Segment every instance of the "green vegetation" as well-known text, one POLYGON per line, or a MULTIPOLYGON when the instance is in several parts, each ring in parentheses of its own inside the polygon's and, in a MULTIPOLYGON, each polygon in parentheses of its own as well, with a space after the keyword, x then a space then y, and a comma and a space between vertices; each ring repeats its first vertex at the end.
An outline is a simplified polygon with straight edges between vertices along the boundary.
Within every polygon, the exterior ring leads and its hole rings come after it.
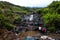
POLYGON ((60 8, 60 1, 55 1, 48 6, 49 7, 44 8, 44 12, 43 10, 44 15, 43 13, 44 22, 48 29, 53 31, 58 30, 60 30, 60 24, 59 26, 60 22, 60 10, 59 12, 60 8))
POLYGON ((47 27, 47 29, 48 27, 50 31, 50 29, 55 30, 59 30, 60 28, 60 24, 59 26, 60 22, 60 14, 54 13, 50 14, 52 13, 48 13, 43 16, 45 24, 47 27))
POLYGON ((4 1, 0 1, 0 28, 6 28, 10 30, 16 25, 14 24, 20 24, 21 20, 21 16, 24 15, 29 14, 35 11, 36 12, 40 14, 42 14, 42 16, 44 19, 44 23, 48 29, 49 30, 51 31, 60 30, 60 1, 55 1, 51 3, 48 7, 44 8, 33 8, 23 7, 15 5, 12 4, 4 1))
POLYGON ((21 6, 14 5, 8 2, 2 1, 0 1, 0 28, 6 28, 10 30, 16 25, 14 24, 16 24, 20 23, 21 19, 21 15, 28 14, 28 13, 32 13, 33 11, 33 9, 31 8, 19 7, 21 6))

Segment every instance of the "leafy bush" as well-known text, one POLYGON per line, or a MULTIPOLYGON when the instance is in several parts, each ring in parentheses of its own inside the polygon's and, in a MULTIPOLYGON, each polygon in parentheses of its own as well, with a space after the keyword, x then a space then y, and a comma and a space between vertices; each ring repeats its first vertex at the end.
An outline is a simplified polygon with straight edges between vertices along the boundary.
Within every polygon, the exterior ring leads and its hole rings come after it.
POLYGON ((14 25, 9 23, 5 23, 5 25, 4 25, 6 29, 11 30, 14 28, 14 25))
POLYGON ((59 26, 60 22, 60 14, 54 13, 50 14, 52 13, 48 13, 43 16, 45 25, 46 25, 49 30, 51 29, 52 31, 55 30, 56 30, 60 29, 60 24, 59 26), (57 29, 55 29, 55 28, 56 28, 57 29), (54 30, 52 30, 52 29, 53 29, 54 30))

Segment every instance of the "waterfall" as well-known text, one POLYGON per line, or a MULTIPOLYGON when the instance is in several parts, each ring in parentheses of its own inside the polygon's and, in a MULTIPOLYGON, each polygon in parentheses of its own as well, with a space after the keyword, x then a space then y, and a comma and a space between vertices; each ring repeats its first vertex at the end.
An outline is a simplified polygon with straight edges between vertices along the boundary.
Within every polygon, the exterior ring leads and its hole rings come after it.
POLYGON ((33 15, 30 15, 30 16, 29 20, 32 21, 33 19, 33 15))

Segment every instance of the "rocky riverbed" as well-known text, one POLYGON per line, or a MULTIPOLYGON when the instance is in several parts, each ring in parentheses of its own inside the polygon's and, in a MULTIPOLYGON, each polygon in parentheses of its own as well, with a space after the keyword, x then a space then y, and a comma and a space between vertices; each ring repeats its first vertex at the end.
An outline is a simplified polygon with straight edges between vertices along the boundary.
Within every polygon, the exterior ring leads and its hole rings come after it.
MULTIPOLYGON (((0 30, 1 31, 0 34, 0 40, 26 40, 24 39, 28 36, 31 36, 37 38, 41 38, 41 36, 45 36, 37 31, 30 31, 24 32, 24 31, 20 33, 17 34, 10 31, 5 30, 1 29, 3 30, 0 30)), ((50 34, 48 35, 44 35, 50 37, 57 40, 58 39, 60 39, 60 34, 50 34)))

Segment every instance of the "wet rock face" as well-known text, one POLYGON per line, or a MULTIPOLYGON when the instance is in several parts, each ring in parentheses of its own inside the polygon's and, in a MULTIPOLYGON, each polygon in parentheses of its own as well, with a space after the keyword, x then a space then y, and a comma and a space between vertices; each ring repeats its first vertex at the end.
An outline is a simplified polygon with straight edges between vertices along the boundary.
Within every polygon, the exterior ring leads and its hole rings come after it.
POLYGON ((41 15, 37 13, 31 13, 33 14, 25 15, 22 17, 22 20, 24 24, 22 25, 26 26, 24 25, 28 26, 29 24, 31 30, 33 27, 34 26, 35 26, 34 30, 36 27, 36 26, 40 26, 41 23, 43 26, 43 18, 39 16, 41 15))

